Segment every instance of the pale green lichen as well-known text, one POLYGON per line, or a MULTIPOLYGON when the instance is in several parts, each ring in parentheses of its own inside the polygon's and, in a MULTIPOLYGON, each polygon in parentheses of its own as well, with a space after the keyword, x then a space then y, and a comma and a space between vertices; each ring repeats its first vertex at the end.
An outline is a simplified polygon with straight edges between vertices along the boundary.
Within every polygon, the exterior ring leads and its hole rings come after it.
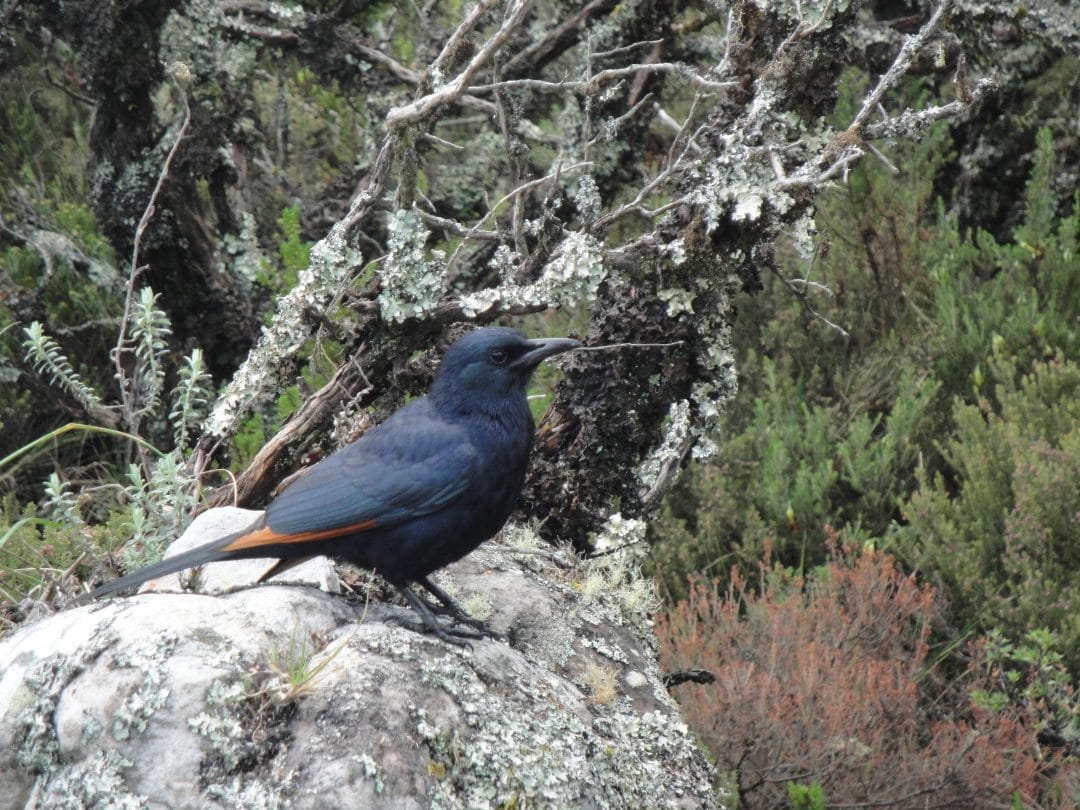
POLYGON ((25 683, 33 697, 32 702, 20 712, 18 721, 20 729, 15 739, 20 742, 17 758, 19 765, 31 772, 47 773, 55 767, 59 760, 59 745, 53 720, 53 716, 59 696, 65 686, 82 668, 79 662, 56 654, 45 660, 26 676, 25 683))
POLYGON ((189 728, 207 740, 220 759, 219 763, 204 761, 202 771, 208 782, 204 793, 221 801, 225 807, 241 810, 272 810, 290 805, 287 798, 297 790, 291 773, 275 773, 270 778, 257 766, 263 765, 272 754, 265 743, 256 742, 252 727, 269 730, 285 721, 250 691, 250 686, 237 670, 232 676, 214 681, 207 692, 206 701, 207 710, 188 720, 189 728))
POLYGON ((718 367, 713 380, 695 383, 691 390, 691 396, 699 416, 700 434, 691 451, 692 457, 697 460, 704 460, 718 453, 718 446, 712 437, 718 434, 726 403, 733 398, 738 388, 733 353, 729 362, 718 367))
POLYGON ((782 186, 780 180, 762 157, 754 157, 746 147, 733 142, 723 156, 696 169, 693 173, 694 189, 690 196, 692 202, 702 210, 707 233, 711 233, 725 219, 744 224, 759 221, 765 214, 767 206, 781 216, 794 207, 794 199, 782 186))
POLYGON ((487 621, 493 615, 494 607, 490 598, 486 595, 480 592, 476 592, 466 597, 461 604, 464 611, 471 617, 480 621, 487 621))
POLYGON ((663 439, 638 466, 635 472, 635 479, 639 482, 641 493, 651 492, 664 472, 673 465, 681 463, 683 452, 686 442, 696 427, 692 422, 690 402, 685 399, 673 402, 669 407, 663 439))
POLYGON ((575 203, 582 221, 588 225, 594 222, 599 218, 602 208, 602 200, 597 183, 591 174, 583 174, 579 180, 578 185, 578 190, 575 196, 575 203))
POLYGON ((22 696, 12 700, 12 709, 22 706, 18 711, 18 730, 14 738, 18 748, 15 760, 28 771, 47 775, 57 768, 59 761, 59 744, 55 723, 55 711, 63 690, 94 660, 115 641, 116 635, 105 625, 98 627, 77 654, 65 655, 57 653, 43 660, 24 676, 24 690, 22 696))
POLYGON ((216 401, 213 410, 203 427, 206 434, 217 437, 228 435, 241 416, 271 393, 282 371, 306 343, 311 334, 306 324, 308 311, 324 312, 334 290, 343 283, 351 271, 362 263, 362 255, 350 245, 341 230, 337 228, 312 248, 308 267, 300 272, 296 287, 279 299, 277 313, 237 372, 216 401))
POLYGON ((484 593, 475 591, 462 596, 458 587, 447 575, 435 575, 435 582, 441 588, 472 618, 482 621, 486 621, 492 616, 494 607, 489 597, 484 593))
POLYGON ((672 287, 674 288, 665 288, 657 291, 657 296, 659 300, 667 304, 667 315, 670 317, 676 317, 681 314, 693 314, 693 305, 694 293, 685 289, 672 287))
MULTIPOLYGON (((222 20, 221 6, 213 0, 190 0, 167 17, 160 36, 160 58, 165 62, 179 62, 187 66, 193 77, 192 81, 197 88, 201 83, 220 82, 219 75, 224 74, 227 82, 244 82, 259 66, 259 50, 253 38, 227 35, 222 20)), ((219 159, 231 166, 234 160, 231 150, 219 151, 219 159)), ((247 26, 241 17, 233 20, 231 24, 242 28, 247 26)), ((246 122, 240 121, 235 126, 241 126, 246 122)))
POLYGON ((593 550, 597 553, 603 553, 641 542, 645 535, 645 522, 636 518, 625 518, 620 512, 610 515, 598 532, 593 542, 593 550))
POLYGON ((238 234, 226 234, 223 239, 224 254, 229 257, 229 264, 233 270, 231 274, 243 279, 249 284, 254 284, 256 280, 263 272, 263 265, 265 258, 259 246, 256 220, 250 212, 244 212, 241 217, 241 228, 238 234))
POLYGON ((107 808, 111 810, 135 810, 148 807, 148 797, 131 793, 121 772, 132 766, 132 762, 124 758, 113 749, 100 749, 93 756, 69 766, 55 776, 38 783, 41 789, 34 806, 44 808, 107 808))
POLYGON ((496 271, 499 275, 501 280, 505 283, 514 275, 521 261, 521 255, 507 245, 499 245, 488 263, 488 267, 496 271))
POLYGON ((125 283, 114 266, 83 251, 71 236, 64 233, 39 229, 31 229, 27 235, 27 242, 43 255, 48 257, 53 262, 62 262, 69 265, 77 265, 91 282, 105 290, 116 293, 122 292, 125 283))
POLYGON ((817 234, 817 229, 814 217, 814 209, 810 206, 791 226, 789 231, 792 244, 800 258, 805 261, 810 261, 815 253, 815 238, 817 234))
POLYGON ((235 769, 241 760, 248 758, 254 750, 254 745, 250 740, 250 735, 238 718, 235 707, 248 697, 243 684, 238 680, 223 681, 217 680, 212 683, 207 695, 206 702, 210 711, 201 713, 188 720, 189 728, 209 741, 213 749, 220 755, 224 770, 229 772, 235 769))
POLYGON ((382 772, 378 765, 372 757, 366 753, 362 753, 354 756, 363 769, 365 778, 371 781, 373 784, 377 795, 382 794, 385 788, 382 772))
POLYGON ((661 254, 667 256, 671 262, 672 266, 679 267, 686 261, 687 257, 685 241, 682 237, 678 237, 669 243, 660 245, 659 250, 661 254))
MULTIPOLYGON (((596 707, 595 716, 581 703, 572 703, 555 681, 503 671, 503 676, 516 684, 513 690, 492 689, 483 675, 460 664, 455 657, 447 656, 424 663, 421 670, 422 681, 449 694, 460 708, 465 722, 444 728, 427 712, 412 710, 417 737, 428 747, 432 780, 429 797, 432 808, 482 807, 531 805, 557 807, 589 806, 607 808, 670 806, 680 796, 711 797, 710 772, 677 713, 656 711, 638 715, 629 701, 617 698, 596 707)), ((509 653, 497 666, 513 669, 517 663, 509 653)))
POLYGON ((219 801, 221 805, 229 810, 277 810, 291 805, 282 794, 292 787, 291 781, 270 785, 257 779, 250 778, 243 774, 238 774, 226 782, 213 783, 206 787, 206 795, 219 801))
POLYGON ((825 30, 831 27, 831 20, 838 14, 844 12, 848 8, 849 0, 748 0, 762 12, 768 14, 776 14, 790 21, 792 25, 803 23, 810 25, 816 25, 820 22, 820 30, 825 30))
POLYGON ((594 547, 600 554, 587 563, 586 573, 581 586, 581 592, 586 604, 601 609, 602 619, 614 625, 628 625, 639 628, 651 626, 651 617, 661 605, 653 580, 643 577, 639 568, 648 549, 645 543, 646 524, 644 520, 624 517, 621 513, 615 513, 608 518, 594 540, 594 547))
POLYGON ((619 647, 611 643, 607 639, 597 636, 589 636, 587 635, 582 638, 582 644, 603 656, 613 661, 624 665, 629 663, 629 656, 619 647))
POLYGON ((112 720, 112 736, 119 741, 128 739, 133 729, 140 733, 146 729, 148 721, 164 704, 170 692, 167 680, 166 663, 173 654, 178 638, 174 631, 165 631, 155 638, 148 638, 114 653, 111 659, 112 666, 119 668, 133 668, 142 671, 142 680, 137 689, 125 699, 115 711, 112 720))
POLYGON ((536 533, 528 526, 516 523, 511 523, 506 525, 500 533, 499 538, 501 542, 512 550, 533 551, 545 545, 536 533))
POLYGON ((412 318, 421 318, 437 307, 447 290, 445 253, 439 250, 428 251, 425 246, 430 234, 415 212, 398 210, 390 218, 388 225, 388 254, 383 260, 380 273, 382 288, 378 300, 383 319, 399 323, 412 318))
MULTIPOLYGON (((732 274, 721 281, 701 279, 697 281, 700 291, 716 298, 711 310, 698 313, 696 326, 698 333, 709 337, 696 354, 696 360, 702 370, 699 380, 691 386, 690 409, 694 439, 691 451, 693 458, 701 460, 711 457, 718 449, 714 437, 719 435, 722 418, 726 405, 737 393, 738 386, 734 351, 732 346, 731 299, 740 284, 736 276, 732 274)), ((684 428, 674 411, 668 421, 665 437, 659 449, 650 457, 653 463, 643 466, 640 471, 646 476, 658 470, 671 455, 672 449, 680 446, 684 428)), ((743 257, 737 252, 728 259, 733 266, 742 263, 743 257)))
POLYGON ((506 285, 497 289, 483 290, 463 295, 460 300, 461 309, 471 318, 496 306, 537 306, 564 307, 595 300, 598 287, 607 275, 602 256, 602 247, 595 237, 582 232, 575 232, 566 237, 544 269, 539 279, 531 285, 506 285))

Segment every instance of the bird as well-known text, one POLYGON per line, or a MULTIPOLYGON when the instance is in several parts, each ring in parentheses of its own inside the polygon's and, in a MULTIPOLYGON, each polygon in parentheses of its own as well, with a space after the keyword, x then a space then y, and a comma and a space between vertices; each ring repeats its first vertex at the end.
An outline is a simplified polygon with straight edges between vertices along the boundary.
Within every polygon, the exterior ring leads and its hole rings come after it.
POLYGON ((381 423, 296 476, 270 502, 262 515, 244 530, 233 533, 108 582, 88 594, 87 601, 140 584, 154 578, 215 561, 275 557, 279 561, 260 578, 260 582, 314 556, 324 555, 376 572, 400 592, 422 622, 398 622, 458 645, 488 633, 485 624, 469 617, 429 576, 434 572, 459 559, 496 534, 508 519, 523 488, 535 427, 527 399, 526 385, 541 361, 583 345, 570 338, 529 339, 520 331, 503 327, 484 327, 471 331, 453 343, 446 352, 427 394, 404 405, 381 423), (480 633, 443 626, 433 614, 434 610, 480 633), (434 604, 418 595, 413 586, 424 588, 439 604, 434 604))

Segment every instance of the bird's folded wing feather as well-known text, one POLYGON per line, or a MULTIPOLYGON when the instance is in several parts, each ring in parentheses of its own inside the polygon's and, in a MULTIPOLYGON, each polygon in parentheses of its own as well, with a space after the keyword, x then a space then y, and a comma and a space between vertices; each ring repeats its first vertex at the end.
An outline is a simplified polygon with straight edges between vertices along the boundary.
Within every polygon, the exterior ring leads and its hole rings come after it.
POLYGON ((433 415, 426 399, 415 402, 352 444, 325 459, 288 486, 266 509, 266 526, 276 537, 302 536, 314 539, 392 525, 440 510, 455 501, 470 484, 478 455, 464 430, 433 415))

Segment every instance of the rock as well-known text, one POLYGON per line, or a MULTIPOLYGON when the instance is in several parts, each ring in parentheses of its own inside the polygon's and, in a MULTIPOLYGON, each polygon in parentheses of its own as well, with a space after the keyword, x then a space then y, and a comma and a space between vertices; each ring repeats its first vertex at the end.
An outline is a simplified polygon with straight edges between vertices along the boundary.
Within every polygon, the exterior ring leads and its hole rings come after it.
MULTIPOLYGON (((266 585, 223 594, 146 593, 69 610, 17 629, 0 643, 0 807, 216 807, 376 808, 493 807, 511 804, 559 807, 714 807, 711 771, 661 684, 646 618, 625 613, 615 577, 606 593, 569 553, 516 552, 505 540, 491 543, 438 576, 439 582, 511 640, 479 640, 464 650, 395 625, 394 618, 412 618, 407 607, 352 600, 310 588, 266 585), (579 585, 591 577, 590 597, 579 585)), ((193 524, 182 542, 193 545, 247 525, 252 514, 230 510, 193 524)))

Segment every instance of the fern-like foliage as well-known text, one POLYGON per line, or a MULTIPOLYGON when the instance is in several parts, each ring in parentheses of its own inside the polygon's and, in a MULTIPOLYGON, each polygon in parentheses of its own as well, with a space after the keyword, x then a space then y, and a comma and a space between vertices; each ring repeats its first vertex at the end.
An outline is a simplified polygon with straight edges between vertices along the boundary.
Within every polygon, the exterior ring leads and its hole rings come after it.
POLYGON ((134 303, 131 333, 135 345, 136 367, 136 379, 140 382, 138 394, 140 405, 137 412, 141 415, 155 411, 160 404, 165 377, 164 357, 168 349, 167 338, 171 331, 171 325, 164 311, 157 308, 159 296, 148 286, 140 290, 139 299, 134 303))
POLYGON ((102 403, 100 395, 87 384, 74 369, 56 341, 45 333, 41 322, 35 321, 24 329, 25 338, 23 344, 27 361, 32 362, 38 372, 50 374, 50 381, 68 392, 88 409, 92 410, 100 407, 102 403))
POLYGON ((125 567, 130 570, 160 559, 166 546, 185 529, 190 521, 196 501, 197 482, 189 473, 178 449, 156 460, 148 481, 137 464, 130 464, 128 471, 129 484, 125 488, 125 493, 132 504, 132 540, 124 554, 125 567))
POLYGON ((179 371, 179 381, 172 393, 173 407, 170 413, 170 421, 174 428, 175 445, 178 449, 184 447, 189 433, 207 413, 211 379, 206 367, 201 349, 196 348, 184 360, 179 371))
POLYGON ((46 515, 70 528, 81 528, 85 525, 79 509, 76 495, 71 489, 70 481, 61 480, 57 473, 53 471, 44 485, 45 497, 43 511, 46 515))

